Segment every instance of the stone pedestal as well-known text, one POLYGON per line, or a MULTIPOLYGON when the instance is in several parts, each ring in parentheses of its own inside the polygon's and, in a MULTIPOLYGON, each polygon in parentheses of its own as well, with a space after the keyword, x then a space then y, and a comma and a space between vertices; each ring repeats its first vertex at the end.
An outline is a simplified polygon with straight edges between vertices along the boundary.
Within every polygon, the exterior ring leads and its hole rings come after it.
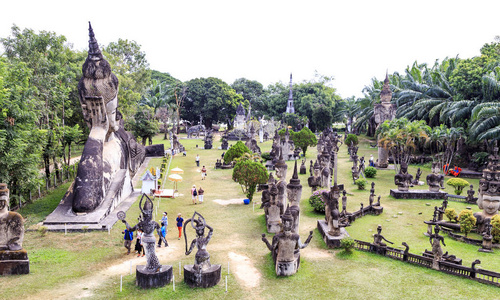
POLYGON ((297 272, 300 265, 300 254, 295 252, 294 256, 294 260, 289 262, 277 261, 275 267, 276 275, 279 276, 289 276, 293 275, 297 272))
POLYGON ((207 288, 214 286, 220 281, 221 275, 221 265, 213 265, 207 270, 198 273, 193 270, 193 265, 184 265, 184 281, 189 287, 194 288, 196 287, 207 288))
POLYGON ((387 168, 388 166, 389 150, 382 147, 378 147, 378 158, 377 167, 380 168, 387 168))
POLYGON ((447 195, 447 193, 442 191, 434 192, 432 192, 428 190, 414 190, 402 191, 395 189, 391 189, 390 191, 390 195, 397 199, 446 199, 447 195))
POLYGON ((332 236, 328 234, 328 224, 323 220, 318 220, 317 223, 317 227, 324 240, 326 244, 329 248, 340 248, 340 241, 344 238, 349 237, 349 235, 344 227, 340 227, 340 235, 338 236, 332 236))
POLYGON ((22 250, 14 251, 4 250, 0 251, 0 275, 14 275, 29 274, 30 269, 29 268, 29 260, 25 249, 20 249, 22 250))
POLYGON ((136 285, 140 287, 145 289, 162 287, 170 283, 173 275, 172 266, 168 265, 162 265, 159 272, 151 272, 147 271, 145 265, 140 265, 136 267, 136 285))

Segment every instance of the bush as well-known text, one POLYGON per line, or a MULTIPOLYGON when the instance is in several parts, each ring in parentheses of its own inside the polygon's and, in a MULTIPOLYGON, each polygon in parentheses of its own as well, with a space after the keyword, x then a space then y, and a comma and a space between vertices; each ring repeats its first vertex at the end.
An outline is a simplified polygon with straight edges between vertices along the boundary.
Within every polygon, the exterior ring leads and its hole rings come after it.
POLYGON ((251 160, 247 159, 238 162, 235 166, 233 170, 232 179, 240 184, 244 193, 251 202, 257 185, 266 183, 269 176, 267 171, 265 167, 259 162, 255 162, 251 160))
POLYGON ((340 240, 340 246, 345 252, 350 253, 352 252, 352 249, 354 249, 355 242, 354 239, 350 238, 351 237, 347 237, 340 240))
POLYGON ((355 183, 357 186, 359 190, 364 190, 367 184, 367 180, 359 178, 359 179, 356 180, 355 183))
POLYGON ((354 134, 348 134, 346 138, 344 143, 346 144, 344 145, 350 146, 352 141, 354 146, 358 145, 359 141, 358 142, 358 137, 354 134))
POLYGON ((375 177, 377 173, 377 169, 374 167, 366 167, 364 173, 367 178, 373 178, 375 177))
POLYGON ((42 237, 46 236, 48 228, 45 226, 40 226, 37 230, 41 237, 42 237))
POLYGON ((498 242, 500 242, 500 215, 496 214, 491 220, 492 230, 491 232, 494 240, 498 242))
POLYGON ((264 152, 261 154, 261 158, 267 161, 271 159, 270 154, 270 152, 264 152))
POLYGON ((455 210, 456 209, 450 208, 446 208, 445 212, 445 216, 449 219, 450 222, 456 222, 458 216, 455 210))
POLYGON ((471 184, 467 181, 463 179, 459 178, 452 178, 445 182, 449 185, 454 187, 455 189, 455 193, 456 195, 460 195, 465 187, 471 186, 469 185, 471 184))
POLYGON ((468 234, 476 224, 476 219, 473 215, 473 214, 472 210, 465 209, 460 212, 458 219, 459 219, 460 227, 460 231, 464 233, 466 237, 468 234))
POLYGON ((248 153, 250 154, 252 153, 248 147, 241 141, 238 141, 238 142, 227 150, 224 156, 224 164, 228 164, 235 160, 237 158, 241 157, 244 153, 248 153))
POLYGON ((316 212, 324 213, 325 211, 325 204, 323 199, 320 195, 324 192, 328 192, 328 190, 318 190, 314 192, 313 193, 309 198, 309 202, 313 208, 316 212))

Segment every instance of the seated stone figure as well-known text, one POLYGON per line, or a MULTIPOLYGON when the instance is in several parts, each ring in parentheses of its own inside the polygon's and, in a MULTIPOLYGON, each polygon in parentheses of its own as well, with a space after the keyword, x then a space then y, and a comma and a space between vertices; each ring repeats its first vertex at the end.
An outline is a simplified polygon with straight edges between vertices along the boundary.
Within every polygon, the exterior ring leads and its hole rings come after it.
POLYGON ((84 148, 74 183, 68 196, 72 198, 72 207, 74 212, 81 213, 92 212, 103 202, 108 193, 113 193, 113 206, 117 205, 116 197, 126 198, 133 189, 131 185, 131 179, 142 162, 145 154, 144 147, 136 143, 132 135, 124 130, 121 114, 117 111, 118 103, 118 79, 112 72, 109 63, 104 59, 94 35, 92 28, 89 23, 89 47, 88 56, 82 68, 83 75, 78 85, 79 97, 83 112, 84 119, 89 127, 90 133, 84 148))
POLYGON ((278 276, 289 276, 296 273, 300 264, 300 249, 306 248, 312 238, 313 231, 311 231, 305 243, 302 243, 298 234, 292 233, 293 223, 293 218, 288 208, 282 218, 282 225, 283 231, 275 235, 272 240, 272 244, 271 245, 264 234, 262 234, 262 240, 271 252, 275 265, 275 271, 278 276))
POLYGON ((444 175, 440 174, 440 170, 439 165, 438 163, 433 163, 432 166, 432 173, 430 174, 426 177, 427 183, 429 186, 429 191, 436 192, 437 192, 441 189, 444 189, 444 175))
POLYGON ((9 194, 9 190, 6 184, 0 182, 0 251, 4 250, 17 251, 22 249, 22 245, 24 234, 24 220, 22 216, 16 212, 11 212, 8 210, 9 194))
POLYGON ((6 184, 0 182, 0 275, 29 274, 29 262, 26 250, 22 248, 22 244, 24 236, 24 219, 19 213, 8 211, 9 197, 9 190, 6 184))
POLYGON ((408 165, 404 162, 402 163, 401 164, 401 168, 399 173, 395 175, 394 181, 397 186, 399 191, 408 191, 409 187, 412 186, 412 181, 413 177, 412 175, 408 173, 408 165))

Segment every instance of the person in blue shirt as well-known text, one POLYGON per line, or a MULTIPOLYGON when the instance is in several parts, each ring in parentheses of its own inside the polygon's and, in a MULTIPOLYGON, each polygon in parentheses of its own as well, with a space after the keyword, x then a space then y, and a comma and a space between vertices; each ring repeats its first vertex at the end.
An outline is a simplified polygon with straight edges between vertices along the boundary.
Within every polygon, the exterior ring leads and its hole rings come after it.
POLYGON ((126 229, 121 233, 124 234, 124 247, 128 250, 127 255, 130 254, 131 248, 131 243, 133 239, 133 232, 126 229))
POLYGON ((176 218, 177 224, 176 224, 179 232, 179 236, 178 239, 179 241, 182 235, 183 222, 184 220, 181 215, 181 213, 178 213, 178 217, 176 218))
MULTIPOLYGON (((166 225, 163 223, 161 223, 161 227, 160 232, 162 236, 161 236, 159 237, 158 246, 158 247, 162 247, 161 246, 162 237, 165 238, 166 236, 166 225)), ((166 238, 165 240, 165 247, 168 247, 168 243, 166 242, 166 238)))

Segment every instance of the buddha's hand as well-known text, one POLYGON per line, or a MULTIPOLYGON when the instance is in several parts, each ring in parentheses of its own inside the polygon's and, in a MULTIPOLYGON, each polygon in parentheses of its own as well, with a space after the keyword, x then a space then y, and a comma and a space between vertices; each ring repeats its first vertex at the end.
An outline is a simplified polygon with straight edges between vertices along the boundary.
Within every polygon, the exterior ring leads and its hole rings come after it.
POLYGON ((87 112, 88 117, 89 115, 90 121, 92 126, 91 131, 89 136, 95 139, 99 140, 104 141, 104 140, 109 129, 109 122, 107 116, 106 108, 103 97, 98 96, 94 97, 85 97, 87 112))

